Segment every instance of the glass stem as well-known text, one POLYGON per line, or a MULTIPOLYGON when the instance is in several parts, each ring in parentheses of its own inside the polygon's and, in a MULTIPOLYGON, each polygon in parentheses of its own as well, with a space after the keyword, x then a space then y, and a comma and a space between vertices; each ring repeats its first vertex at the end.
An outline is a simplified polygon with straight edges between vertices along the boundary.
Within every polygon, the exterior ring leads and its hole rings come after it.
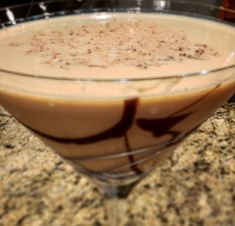
POLYGON ((130 225, 129 222, 128 214, 127 213, 128 206, 127 200, 116 197, 112 197, 114 198, 108 198, 105 200, 106 204, 105 205, 108 219, 107 224, 107 225, 112 226, 125 226, 130 225))
POLYGON ((122 186, 106 185, 101 186, 102 191, 104 194, 106 199, 105 202, 108 220, 108 225, 111 226, 133 226, 135 225, 130 222, 130 220, 128 216, 128 205, 127 198, 129 194, 133 188, 136 184, 137 183, 134 183, 122 186))

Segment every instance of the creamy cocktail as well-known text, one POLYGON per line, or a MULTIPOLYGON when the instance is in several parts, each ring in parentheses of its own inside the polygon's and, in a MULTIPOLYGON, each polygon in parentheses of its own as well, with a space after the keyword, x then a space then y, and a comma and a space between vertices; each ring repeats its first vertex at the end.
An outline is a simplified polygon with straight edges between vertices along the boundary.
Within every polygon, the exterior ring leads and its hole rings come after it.
POLYGON ((234 47, 235 29, 229 26, 205 20, 171 15, 120 13, 102 13, 62 17, 25 23, 11 28, 0 30, 0 68, 19 73, 22 77, 18 79, 17 75, 11 75, 6 71, 0 73, 0 104, 4 107, 18 120, 38 136, 48 145, 66 159, 70 160, 81 172, 88 174, 96 174, 108 179, 112 178, 123 179, 144 173, 159 162, 164 157, 169 155, 185 137, 232 95, 235 89, 235 77, 233 70, 208 72, 208 71, 235 64, 234 47), (201 75, 192 75, 200 70, 201 75), (35 75, 34 79, 29 75, 35 75))

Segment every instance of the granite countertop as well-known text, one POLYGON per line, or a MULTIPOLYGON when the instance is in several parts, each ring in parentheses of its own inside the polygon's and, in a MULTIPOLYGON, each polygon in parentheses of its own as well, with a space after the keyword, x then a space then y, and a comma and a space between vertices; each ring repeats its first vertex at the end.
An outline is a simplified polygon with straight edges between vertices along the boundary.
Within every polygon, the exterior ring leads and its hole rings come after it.
MULTIPOLYGON (((171 159, 166 159, 152 174, 137 185, 128 199, 130 206, 129 214, 139 225, 148 226, 235 226, 235 104, 227 104, 221 108, 179 147, 171 159)), ((106 218, 103 206, 104 202, 94 185, 86 179, 79 176, 69 165, 43 145, 38 139, 34 137, 8 114, 0 108, 0 226, 98 226, 105 225, 106 218)))

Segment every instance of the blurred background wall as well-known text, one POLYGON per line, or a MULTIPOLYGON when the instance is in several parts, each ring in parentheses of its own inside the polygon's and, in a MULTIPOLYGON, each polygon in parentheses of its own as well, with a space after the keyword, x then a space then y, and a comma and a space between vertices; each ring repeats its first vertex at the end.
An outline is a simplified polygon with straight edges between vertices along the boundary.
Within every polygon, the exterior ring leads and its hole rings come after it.
MULTIPOLYGON (((7 5, 13 5, 18 4, 25 3, 33 1, 33 0, 0 0, 0 7, 3 7, 7 5)), ((217 4, 215 5, 221 4, 223 0, 186 0, 192 2, 192 1, 197 2, 206 3, 213 4, 217 4)), ((36 2, 42 2, 42 0, 34 0, 36 2)), ((108 1, 110 0, 106 0, 108 1)))

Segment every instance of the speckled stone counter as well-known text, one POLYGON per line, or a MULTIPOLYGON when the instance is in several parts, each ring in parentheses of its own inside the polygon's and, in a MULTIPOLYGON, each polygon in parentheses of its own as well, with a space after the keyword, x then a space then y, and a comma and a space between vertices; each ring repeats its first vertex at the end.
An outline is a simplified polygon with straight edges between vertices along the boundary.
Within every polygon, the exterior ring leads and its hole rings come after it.
MULTIPOLYGON (((214 116, 207 121, 179 147, 171 159, 167 159, 148 177, 141 182, 133 191, 128 200, 130 208, 129 217, 142 226, 235 226, 235 104, 228 104, 218 110, 214 116)), ((105 225, 106 217, 103 206, 104 202, 94 185, 86 179, 79 176, 69 165, 47 148, 36 138, 30 135, 28 131, 0 108, 0 226, 98 226, 105 225)))

